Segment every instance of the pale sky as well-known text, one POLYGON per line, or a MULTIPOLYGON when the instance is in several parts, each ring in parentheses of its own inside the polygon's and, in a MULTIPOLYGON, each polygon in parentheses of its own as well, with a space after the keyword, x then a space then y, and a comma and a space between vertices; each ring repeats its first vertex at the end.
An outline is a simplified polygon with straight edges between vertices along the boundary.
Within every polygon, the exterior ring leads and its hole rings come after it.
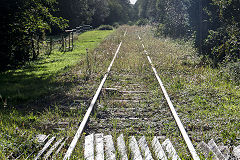
POLYGON ((130 0, 131 4, 136 4, 134 3, 138 0, 130 0))

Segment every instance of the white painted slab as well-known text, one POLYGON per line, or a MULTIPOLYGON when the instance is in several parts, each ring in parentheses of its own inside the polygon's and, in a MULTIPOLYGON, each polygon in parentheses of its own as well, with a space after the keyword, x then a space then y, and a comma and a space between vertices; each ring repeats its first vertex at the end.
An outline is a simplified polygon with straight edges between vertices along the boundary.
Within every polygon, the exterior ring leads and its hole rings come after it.
POLYGON ((94 134, 93 134, 86 136, 85 139, 84 156, 85 158, 87 160, 94 160, 94 134))
POLYGON ((144 154, 144 159, 147 160, 153 160, 153 157, 152 156, 146 140, 145 136, 142 136, 139 140, 138 142, 141 149, 143 156, 144 154))
POLYGON ((37 142, 40 143, 44 143, 49 136, 49 135, 40 134, 36 136, 37 142))
POLYGON ((129 141, 129 145, 132 155, 132 159, 135 160, 143 160, 142 155, 141 157, 141 153, 136 140, 134 136, 132 136, 129 141))
POLYGON ((124 140, 123 134, 121 134, 117 139, 117 145, 120 156, 120 159, 123 160, 128 160, 127 154, 126 147, 124 140))
POLYGON ((55 160, 58 154, 61 150, 65 144, 69 137, 67 137, 64 141, 63 143, 62 141, 62 143, 54 154, 52 158, 54 160, 55 160))
POLYGON ((116 154, 115 150, 113 140, 111 135, 107 135, 105 136, 104 137, 104 142, 105 146, 106 158, 108 160, 115 160, 116 158, 115 152, 116 154))
POLYGON ((238 146, 233 148, 233 154, 236 158, 240 159, 240 145, 238 146))
POLYGON ((95 159, 98 160, 104 160, 104 149, 103 138, 103 134, 95 134, 95 138, 96 150, 96 155, 95 159))
POLYGON ((229 146, 224 146, 223 144, 219 145, 218 146, 219 149, 226 159, 229 159, 230 158, 230 154, 229 156, 230 153, 230 151, 228 147, 229 146))
POLYGON ((212 154, 212 159, 214 160, 218 160, 217 156, 216 155, 206 143, 202 141, 202 142, 197 145, 197 147, 205 157, 206 158, 207 158, 211 155, 209 154, 212 154))
POLYGON ((213 152, 215 153, 219 160, 225 160, 226 158, 225 157, 221 152, 216 144, 212 138, 208 143, 208 145, 213 152))
POLYGON ((60 139, 49 149, 49 151, 45 154, 43 159, 48 159, 49 157, 52 153, 58 146, 62 141, 63 141, 64 137, 60 139))
POLYGON ((162 145, 164 149, 168 152, 168 158, 171 158, 173 160, 180 160, 179 156, 178 156, 176 151, 173 146, 170 140, 168 139, 166 139, 163 143, 162 145))
POLYGON ((167 158, 166 154, 165 154, 163 149, 160 143, 159 142, 157 137, 154 137, 152 141, 152 147, 155 154, 158 160, 167 160, 167 158))
POLYGON ((36 157, 33 159, 35 160, 39 159, 43 153, 44 153, 54 140, 55 138, 56 137, 52 137, 44 146, 42 150, 40 150, 36 157))

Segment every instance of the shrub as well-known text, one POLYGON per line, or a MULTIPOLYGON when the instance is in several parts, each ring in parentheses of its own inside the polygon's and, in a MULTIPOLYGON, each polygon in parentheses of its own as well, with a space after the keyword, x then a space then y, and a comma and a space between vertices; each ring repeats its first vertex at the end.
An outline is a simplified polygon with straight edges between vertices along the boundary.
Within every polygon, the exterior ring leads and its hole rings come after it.
POLYGON ((203 46, 203 50, 205 55, 209 55, 209 56, 212 60, 215 66, 222 62, 237 61, 235 60, 240 59, 240 28, 235 25, 228 25, 230 26, 218 28, 216 31, 211 30, 209 31, 209 35, 205 42, 203 46))
POLYGON ((109 25, 102 25, 98 27, 98 30, 113 30, 114 29, 113 26, 109 25))
POLYGON ((132 21, 128 21, 128 23, 127 24, 131 26, 135 25, 134 24, 134 22, 132 21))
POLYGON ((227 74, 228 78, 229 79, 233 82, 237 84, 240 84, 240 60, 236 61, 238 62, 231 62, 227 64, 224 68, 225 73, 227 74))
POLYGON ((137 21, 137 25, 140 26, 149 24, 148 23, 148 19, 144 18, 146 19, 141 19, 137 21))
POLYGON ((161 37, 165 35, 165 25, 161 23, 156 27, 155 34, 157 37, 161 37))
POLYGON ((113 22, 113 27, 116 28, 118 28, 120 26, 119 23, 115 22, 114 24, 113 22))

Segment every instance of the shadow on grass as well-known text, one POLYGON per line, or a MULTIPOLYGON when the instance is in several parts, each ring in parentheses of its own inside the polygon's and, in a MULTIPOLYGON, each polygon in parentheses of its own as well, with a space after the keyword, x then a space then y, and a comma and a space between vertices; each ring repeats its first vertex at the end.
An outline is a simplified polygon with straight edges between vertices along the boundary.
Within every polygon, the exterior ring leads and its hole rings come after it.
MULTIPOLYGON (((72 84, 63 84, 59 82, 56 82, 56 75, 63 72, 62 70, 56 73, 48 72, 46 66, 38 65, 37 66, 35 62, 35 65, 30 65, 18 70, 5 72, 6 73, 0 73, 0 107, 6 107, 6 106, 10 107, 14 106, 16 108, 21 104, 26 103, 40 97, 50 93, 50 94, 57 91, 60 85, 61 86, 69 86, 72 84), (42 71, 43 72, 39 74, 39 70, 40 72, 42 71)), ((43 63, 45 62, 41 62, 41 64, 43 63)))

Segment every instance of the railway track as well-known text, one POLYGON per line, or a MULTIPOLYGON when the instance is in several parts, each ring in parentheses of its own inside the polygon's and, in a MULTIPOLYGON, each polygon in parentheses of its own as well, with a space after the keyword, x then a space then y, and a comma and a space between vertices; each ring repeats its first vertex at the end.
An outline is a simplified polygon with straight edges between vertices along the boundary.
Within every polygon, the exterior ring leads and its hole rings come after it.
MULTIPOLYGON (((123 39, 118 45, 116 52, 103 78, 73 139, 66 137, 52 137, 49 135, 39 135, 35 138, 39 141, 39 148, 42 148, 36 153, 30 153, 29 158, 34 154, 34 159, 55 159, 64 147, 67 148, 66 153, 64 153, 64 160, 70 159, 73 152, 81 137, 84 137, 84 158, 88 160, 94 159, 98 160, 107 159, 132 159, 136 160, 147 159, 172 159, 176 160, 181 159, 181 153, 183 149, 186 154, 190 154, 192 159, 199 160, 200 153, 206 157, 212 153, 213 159, 229 159, 229 152, 225 152, 224 146, 217 146, 213 139, 206 144, 203 142, 199 143, 196 150, 189 137, 176 111, 164 86, 144 45, 140 36, 133 32, 128 37, 127 30, 124 33, 123 39), (131 51, 140 53, 136 55, 124 52, 124 47, 133 46, 131 51), (130 57, 136 59, 130 66, 126 65, 130 57), (124 38, 133 39, 131 44, 124 44, 124 38), (152 90, 152 84, 160 86, 158 90, 152 90), (174 136, 168 132, 177 132, 174 136), (140 67, 136 71, 135 67, 140 67), (165 124, 166 120, 169 123, 165 124), (138 45, 131 45, 135 43, 138 45), (89 116, 94 114, 96 116, 89 116), (182 145, 184 147, 179 149, 182 145)), ((235 147, 236 153, 235 158, 237 155, 240 147, 235 147)))

